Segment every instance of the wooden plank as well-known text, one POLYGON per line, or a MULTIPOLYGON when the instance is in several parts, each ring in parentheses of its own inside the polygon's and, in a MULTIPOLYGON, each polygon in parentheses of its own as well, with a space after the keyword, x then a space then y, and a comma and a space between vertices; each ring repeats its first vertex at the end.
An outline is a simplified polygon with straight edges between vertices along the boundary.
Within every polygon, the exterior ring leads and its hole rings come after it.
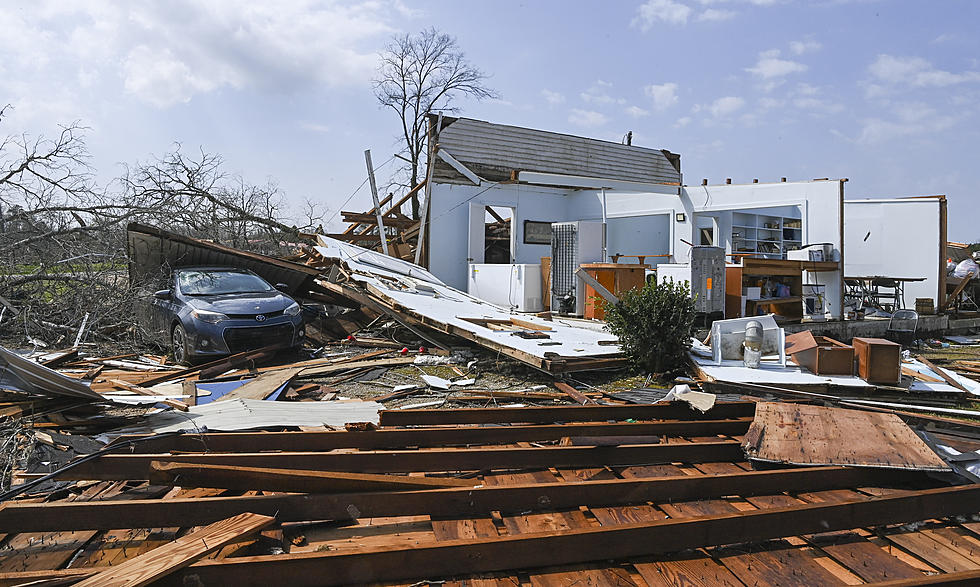
POLYGON ((915 358, 934 372, 948 384, 962 391, 971 393, 969 390, 942 369, 936 366, 926 358, 922 356, 919 356, 915 358))
POLYGON ((98 573, 76 584, 79 587, 142 587, 179 570, 210 553, 272 524, 276 518, 249 513, 244 513, 237 516, 220 521, 179 538, 174 541, 98 573))
MULTIPOLYGON (((149 389, 118 379, 110 379, 109 382, 116 386, 126 390, 134 392, 141 395, 154 397, 160 395, 149 389)), ((159 402, 184 412, 188 411, 189 407, 186 403, 176 400, 160 397, 159 402)))
POLYGON ((302 554, 230 558, 219 561, 203 561, 174 576, 172 584, 179 584, 183 577, 193 575, 204 584, 261 584, 273 581, 299 587, 306 585, 336 585, 440 577, 546 566, 613 560, 727 544, 758 541, 794 535, 904 522, 910 519, 929 519, 974 512, 980 509, 980 486, 967 486, 914 492, 907 494, 832 504, 809 504, 800 506, 601 528, 592 528, 456 541, 362 550, 348 553, 319 552, 302 554))
POLYGON ((581 405, 591 404, 595 404, 596 402, 571 386, 566 383, 556 381, 554 384, 555 387, 566 394, 581 405))
POLYGON ((269 396, 278 389, 293 379, 307 367, 294 367, 263 373, 241 386, 225 394, 214 401, 218 402, 236 399, 245 399, 262 400, 269 396))
POLYGON ((408 365, 414 362, 415 357, 411 356, 399 357, 352 362, 343 362, 322 366, 304 367, 295 377, 302 378, 313 377, 331 374, 342 371, 365 368, 390 367, 408 365))
POLYGON ((391 475, 263 468, 208 465, 187 465, 160 460, 150 464, 150 483, 162 485, 179 485, 183 487, 211 487, 246 491, 251 490, 305 493, 340 493, 370 491, 417 490, 452 487, 472 487, 479 485, 478 481, 438 477, 422 477, 402 475, 391 475))
POLYGON ((893 414, 809 405, 768 402, 759 402, 754 421, 745 437, 744 447, 750 459, 804 465, 850 465, 940 471, 950 471, 949 466, 897 416, 893 414))
POLYGON ((582 423, 534 425, 422 428, 385 428, 367 431, 259 432, 208 433, 165 436, 139 435, 122 436, 116 442, 142 439, 129 450, 132 454, 175 452, 196 452, 206 445, 208 452, 313 451, 325 451, 343 448, 373 449, 493 444, 504 444, 516 442, 558 440, 564 437, 598 437, 679 435, 684 436, 712 436, 722 434, 742 435, 746 432, 751 422, 749 417, 727 420, 674 420, 628 423, 582 423))
MULTIPOLYGON (((432 449, 413 451, 366 451, 355 453, 294 452, 288 453, 189 454, 165 456, 166 460, 188 463, 297 469, 317 469, 350 472, 387 473, 402 472, 483 470, 497 468, 513 469, 522 467, 621 465, 638 463, 686 462, 723 459, 736 460, 741 458, 741 448, 736 440, 685 444, 618 446, 464 449, 432 449)), ((64 479, 132 480, 148 478, 150 461, 161 460, 161 455, 104 455, 96 459, 80 463, 58 476, 64 479)))
MULTIPOLYGON (((11 532, 38 532, 58 530, 112 529, 122 520, 133 527, 146 528, 186 525, 190 519, 196 524, 205 524, 245 511, 275 515, 283 522, 322 519, 351 519, 350 505, 358 512, 357 517, 377 517, 398 515, 481 516, 494 511, 536 511, 587 504, 593 507, 618 506, 649 502, 701 501, 725 496, 770 494, 779 491, 815 491, 856 486, 923 482, 924 473, 866 468, 819 467, 766 471, 751 471, 728 475, 687 475, 674 465, 633 465, 622 470, 623 479, 542 485, 445 489, 435 489, 424 492, 412 491, 331 495, 267 495, 256 497, 222 497, 202 499, 141 500, 132 502, 92 503, 57 502, 42 504, 6 502, 0 506, 0 527, 11 532)), ((849 495, 839 501, 857 498, 849 495)))

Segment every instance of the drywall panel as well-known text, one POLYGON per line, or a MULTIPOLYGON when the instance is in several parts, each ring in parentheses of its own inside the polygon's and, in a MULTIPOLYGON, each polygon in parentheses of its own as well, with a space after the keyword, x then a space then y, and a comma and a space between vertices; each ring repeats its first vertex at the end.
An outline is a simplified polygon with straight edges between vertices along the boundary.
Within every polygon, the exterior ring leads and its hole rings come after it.
POLYGON ((939 260, 941 241, 940 212, 940 200, 931 198, 899 198, 883 200, 845 200, 845 275, 852 276, 925 277, 925 281, 905 284, 905 307, 914 307, 915 298, 939 299, 939 260))

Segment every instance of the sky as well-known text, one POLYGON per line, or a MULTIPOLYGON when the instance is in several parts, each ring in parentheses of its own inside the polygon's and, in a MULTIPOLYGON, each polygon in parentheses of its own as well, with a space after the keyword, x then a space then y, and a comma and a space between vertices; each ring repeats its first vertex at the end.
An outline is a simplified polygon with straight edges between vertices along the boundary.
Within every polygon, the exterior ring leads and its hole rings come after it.
MULTIPOLYGON (((679 152, 685 183, 798 180, 847 177, 847 198, 946 194, 949 200, 949 240, 979 242, 980 131, 980 1, 952 0, 942 2, 846 0, 662 0, 601 2, 496 0, 440 2, 407 0, 234 2, 225 0, 80 0, 76 2, 0 0, 0 102, 14 107, 0 123, 0 134, 54 135, 60 124, 84 124, 92 164, 103 184, 129 166, 168 153, 177 143, 187 152, 203 150, 223 156, 225 171, 256 185, 275 180, 298 216, 307 198, 335 213, 365 180, 364 149, 371 149, 376 166, 399 150, 397 115, 378 106, 371 90, 379 53, 393 36, 432 27, 456 37, 469 62, 484 71, 500 99, 456 102, 465 117, 616 141, 632 130, 633 144, 679 152)), ((370 193, 365 185, 343 209, 369 209, 370 193)), ((390 163, 378 169, 381 177, 395 166, 390 163)))

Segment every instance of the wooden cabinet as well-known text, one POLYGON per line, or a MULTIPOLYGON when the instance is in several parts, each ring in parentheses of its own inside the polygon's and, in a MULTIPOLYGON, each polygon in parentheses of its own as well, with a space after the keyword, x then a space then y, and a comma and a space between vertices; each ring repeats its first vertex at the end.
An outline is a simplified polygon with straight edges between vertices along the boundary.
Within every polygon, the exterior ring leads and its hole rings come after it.
POLYGON ((900 354, 901 346, 891 341, 879 338, 865 338, 855 337, 852 341, 858 365, 858 375, 867 382, 894 385, 901 382, 901 359, 900 354))
MULTIPOLYGON (((643 287, 645 283, 645 273, 649 266, 645 264, 610 263, 587 263, 580 266, 611 293, 618 296, 623 292, 633 289, 643 287)), ((585 288, 586 296, 584 318, 604 320, 604 312, 599 294, 591 287, 587 283, 585 288)))
POLYGON ((817 336, 808 331, 804 331, 786 336, 786 351, 795 363, 818 375, 839 375, 852 376, 854 371, 854 347, 827 337, 817 336))
POLYGON ((744 287, 757 287, 760 282, 764 283, 768 280, 788 287, 788 295, 767 296, 764 288, 762 295, 746 300, 744 316, 755 316, 759 308, 780 316, 782 322, 800 322, 803 317, 803 271, 839 271, 839 264, 835 262, 822 262, 744 257, 740 265, 726 266, 726 318, 742 317, 742 293, 744 287))

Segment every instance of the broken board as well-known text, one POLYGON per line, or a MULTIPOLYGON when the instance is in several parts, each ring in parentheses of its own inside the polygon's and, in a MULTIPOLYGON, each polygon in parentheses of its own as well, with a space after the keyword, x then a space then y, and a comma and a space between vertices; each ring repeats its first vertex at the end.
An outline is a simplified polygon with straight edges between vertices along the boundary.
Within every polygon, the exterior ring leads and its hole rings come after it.
POLYGON ((934 471, 951 471, 950 467, 896 415, 892 414, 808 405, 767 402, 759 402, 753 421, 744 438, 743 449, 751 460, 798 465, 844 465, 934 471))

